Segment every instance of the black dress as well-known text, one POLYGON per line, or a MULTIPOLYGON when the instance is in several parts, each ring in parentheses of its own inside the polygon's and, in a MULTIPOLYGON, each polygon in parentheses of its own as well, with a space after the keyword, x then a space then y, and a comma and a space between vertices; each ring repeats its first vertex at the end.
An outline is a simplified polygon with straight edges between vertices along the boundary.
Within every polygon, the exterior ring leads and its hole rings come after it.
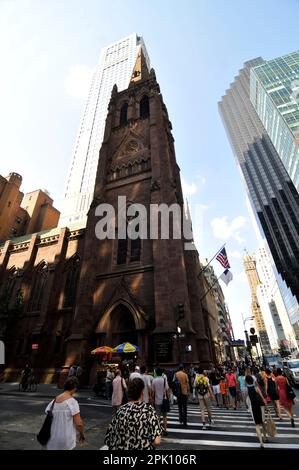
POLYGON ((273 377, 267 377, 268 387, 268 396, 270 397, 271 401, 274 401, 279 400, 279 396, 277 390, 275 381, 271 378, 273 377))
POLYGON ((251 403, 251 407, 254 420, 255 424, 257 425, 261 425, 263 424, 262 411, 261 406, 265 406, 263 401, 259 394, 257 393, 255 385, 251 385, 247 385, 248 391, 248 395, 251 403))

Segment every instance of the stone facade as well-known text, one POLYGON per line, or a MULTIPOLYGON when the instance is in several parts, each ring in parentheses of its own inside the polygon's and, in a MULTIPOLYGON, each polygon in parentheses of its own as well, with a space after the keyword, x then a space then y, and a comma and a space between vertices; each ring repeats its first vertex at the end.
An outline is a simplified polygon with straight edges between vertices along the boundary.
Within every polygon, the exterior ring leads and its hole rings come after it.
MULTIPOLYGON (((0 249, 2 300, 0 315, 1 336, 6 341, 8 370, 12 375, 16 368, 23 367, 25 358, 30 357, 34 367, 40 370, 40 380, 50 380, 56 368, 62 368, 62 377, 72 364, 79 361, 84 371, 83 382, 93 384, 98 360, 89 353, 94 348, 101 345, 115 346, 125 341, 139 345, 138 363, 156 364, 174 367, 178 362, 199 363, 207 367, 215 360, 214 343, 211 339, 215 328, 212 324, 218 322, 217 315, 205 316, 201 300, 205 290, 204 280, 199 274, 201 268, 196 250, 188 251, 184 249, 184 239, 123 239, 119 236, 120 226, 116 224, 116 238, 100 240, 94 234, 99 221, 98 206, 102 203, 110 204, 115 210, 117 218, 119 197, 125 197, 127 206, 142 204, 149 211, 152 204, 178 204, 181 209, 181 219, 185 218, 179 168, 176 162, 173 137, 167 111, 153 70, 148 71, 142 53, 137 60, 132 80, 127 90, 118 93, 114 86, 109 106, 104 139, 100 154, 94 198, 90 208, 86 227, 71 227, 54 230, 7 242, 0 249), (174 338, 179 324, 185 337, 174 338), (183 312, 182 318, 178 318, 178 306, 183 312), (33 350, 32 344, 39 345, 33 350)), ((126 223, 132 223, 128 217, 126 223)))

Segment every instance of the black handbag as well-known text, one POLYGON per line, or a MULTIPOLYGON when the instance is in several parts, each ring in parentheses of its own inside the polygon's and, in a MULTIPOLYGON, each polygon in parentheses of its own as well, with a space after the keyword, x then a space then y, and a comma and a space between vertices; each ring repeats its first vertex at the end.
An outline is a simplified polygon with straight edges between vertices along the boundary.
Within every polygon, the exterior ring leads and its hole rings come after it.
POLYGON ((286 383, 286 395, 289 400, 294 400, 296 397, 296 395, 293 389, 287 381, 286 383))
MULTIPOLYGON (((165 392, 161 406, 161 412, 164 413, 168 413, 170 410, 170 404, 169 400, 166 395, 166 393, 165 392)), ((165 379, 164 377, 164 379, 164 390, 166 386, 165 379)))
POLYGON ((53 410, 56 399, 57 398, 55 398, 50 408, 47 412, 47 415, 41 428, 38 434, 37 433, 37 438, 38 442, 42 445, 46 445, 49 440, 51 436, 51 428, 53 417, 53 410))

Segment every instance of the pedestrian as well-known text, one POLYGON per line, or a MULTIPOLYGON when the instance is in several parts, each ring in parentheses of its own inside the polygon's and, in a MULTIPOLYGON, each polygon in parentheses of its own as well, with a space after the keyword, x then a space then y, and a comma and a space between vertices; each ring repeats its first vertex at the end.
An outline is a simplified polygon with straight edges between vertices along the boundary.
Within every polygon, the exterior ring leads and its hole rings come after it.
POLYGON ((281 411, 280 407, 279 398, 278 388, 277 384, 275 380, 275 376, 272 374, 270 369, 266 369, 266 381, 267 379, 266 386, 266 393, 270 400, 273 402, 276 414, 277 417, 282 421, 283 419, 281 415, 281 411))
POLYGON ((244 369, 241 369, 237 380, 238 382, 240 395, 241 401, 244 405, 246 407, 247 407, 246 403, 247 393, 247 389, 245 381, 245 373, 244 369))
POLYGON ((141 378, 140 369, 140 367, 139 366, 135 366, 134 373, 133 371, 130 375, 130 378, 128 379, 133 380, 135 378, 141 378))
MULTIPOLYGON (((51 426, 51 436, 45 447, 48 450, 73 450, 76 446, 76 431, 79 431, 79 442, 82 443, 85 441, 83 422, 80 415, 80 410, 78 402, 73 396, 78 387, 78 380, 76 377, 72 377, 67 379, 64 385, 64 392, 56 397, 52 411, 53 415, 53 418, 51 426)), ((53 399, 48 405, 46 409, 46 413, 50 410, 53 404, 53 399)))
POLYGON ((73 364, 70 368, 68 374, 68 378, 71 378, 76 376, 77 367, 79 367, 75 364, 73 364))
POLYGON ((237 382, 236 376, 233 372, 231 368, 229 368, 228 371, 225 376, 227 383, 229 391, 229 395, 230 395, 233 408, 234 408, 235 411, 237 407, 237 388, 236 390, 237 382))
POLYGON ((220 382, 219 387, 220 385, 220 390, 222 398, 223 407, 227 407, 225 408, 228 409, 228 389, 226 381, 224 376, 221 376, 220 382))
POLYGON ((143 401, 146 403, 151 403, 152 401, 152 387, 153 377, 147 373, 147 368, 146 366, 142 366, 140 369, 140 377, 143 381, 145 386, 144 388, 143 401))
POLYGON ((163 398, 169 398, 169 388, 167 379, 166 375, 163 375, 163 371, 159 366, 156 370, 156 378, 153 379, 152 388, 153 395, 155 407, 158 416, 163 418, 163 431, 164 435, 167 435, 167 411, 162 408, 163 398))
POLYGON ((178 381, 180 385, 180 392, 177 398, 179 410, 179 417, 180 423, 184 425, 185 426, 187 426, 187 408, 188 398, 190 391, 189 384, 189 380, 187 375, 184 371, 184 367, 183 364, 179 364, 179 369, 174 375, 174 380, 178 381))
POLYGON ((275 379, 275 381, 278 387, 279 399, 280 405, 283 407, 287 414, 290 418, 292 427, 295 427, 294 417, 293 410, 294 402, 293 400, 288 398, 287 393, 287 386, 289 386, 289 383, 287 378, 282 375, 282 371, 280 367, 277 370, 277 376, 275 379))
POLYGON ((220 395, 221 397, 220 390, 220 385, 219 387, 220 379, 220 375, 218 370, 214 368, 213 368, 211 373, 210 373, 208 377, 209 379, 209 383, 211 384, 214 396, 216 400, 216 406, 219 407, 220 395))
POLYGON ((211 388, 208 377, 204 375, 203 370, 200 366, 194 380, 194 385, 196 389, 198 395, 200 411, 201 412, 202 428, 204 430, 206 429, 205 414, 205 410, 207 410, 208 418, 210 426, 215 422, 212 420, 211 403, 210 399, 215 399, 212 388, 211 388))
POLYGON ((123 404, 124 404, 127 396, 127 388, 125 380, 121 377, 121 372, 118 368, 115 373, 115 377, 112 383, 112 387, 113 391, 112 396, 112 402, 113 414, 115 414, 118 408, 123 404))
POLYGON ((115 416, 108 428, 105 438, 105 443, 110 450, 152 450, 160 444, 162 431, 160 420, 154 408, 150 405, 143 402, 143 398, 144 382, 139 377, 129 381, 128 390, 128 396, 129 402, 118 409, 115 416))
POLYGON ((105 384, 106 394, 106 399, 109 400, 111 399, 112 395, 112 383, 114 378, 114 374, 110 368, 108 368, 106 372, 105 384))
POLYGON ((248 391, 248 397, 250 401, 251 409, 252 416, 255 423, 256 428, 256 432, 260 443, 260 448, 264 448, 264 442, 268 442, 266 431, 265 418, 265 406, 268 411, 267 403, 260 389, 254 381, 253 377, 247 374, 245 381, 248 391), (261 434, 263 429, 263 435, 261 434), (264 440, 262 439, 264 435, 264 440))

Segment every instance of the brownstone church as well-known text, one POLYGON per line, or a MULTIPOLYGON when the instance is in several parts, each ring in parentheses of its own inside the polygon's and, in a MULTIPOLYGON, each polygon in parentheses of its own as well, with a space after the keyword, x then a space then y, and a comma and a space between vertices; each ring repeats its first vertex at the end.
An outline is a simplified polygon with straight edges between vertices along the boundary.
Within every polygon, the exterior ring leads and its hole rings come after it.
POLYGON ((184 215, 180 173, 176 160, 170 120, 153 69, 149 72, 141 51, 137 61, 129 87, 120 93, 114 85, 109 106, 104 138, 100 154, 93 202, 88 213, 87 224, 58 228, 6 241, 0 248, 0 280, 1 284, 0 315, 0 337, 6 344, 6 368, 9 378, 30 358, 34 368, 40 370, 40 381, 50 380, 57 367, 66 373, 71 364, 81 362, 86 383, 92 383, 97 361, 90 351, 100 345, 115 346, 127 340, 140 348, 138 363, 152 364, 157 362, 162 365, 174 367, 178 362, 209 364, 216 361, 212 321, 203 303, 202 298, 205 289, 200 271, 197 251, 184 250, 184 238, 161 239, 119 237, 116 223, 116 238, 98 239, 94 233, 98 222, 97 207, 101 204, 111 204, 117 216, 119 196, 125 197, 127 206, 140 203, 150 212, 150 205, 179 204, 184 215), (183 337, 177 336, 178 321, 183 337))

